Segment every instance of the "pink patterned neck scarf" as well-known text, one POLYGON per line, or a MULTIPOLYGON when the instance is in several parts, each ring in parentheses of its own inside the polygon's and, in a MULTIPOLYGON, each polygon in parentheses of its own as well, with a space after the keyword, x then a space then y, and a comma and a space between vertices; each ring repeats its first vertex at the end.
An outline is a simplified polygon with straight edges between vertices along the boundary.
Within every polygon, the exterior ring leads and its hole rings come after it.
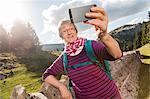
POLYGON ((85 42, 86 39, 82 38, 77 38, 76 41, 75 41, 71 43, 67 43, 65 46, 65 52, 68 54, 66 55, 73 56, 78 55, 82 50, 84 46, 85 42))

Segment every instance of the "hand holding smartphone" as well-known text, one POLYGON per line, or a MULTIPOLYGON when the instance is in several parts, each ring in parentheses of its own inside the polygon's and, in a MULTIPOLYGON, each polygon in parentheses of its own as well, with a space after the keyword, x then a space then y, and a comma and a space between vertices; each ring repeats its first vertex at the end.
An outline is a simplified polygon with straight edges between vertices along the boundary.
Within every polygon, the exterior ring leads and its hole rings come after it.
POLYGON ((92 5, 83 6, 81 7, 71 8, 69 9, 69 13, 70 19, 72 23, 77 23, 86 21, 92 19, 90 18, 85 17, 85 14, 88 12, 90 12, 91 7, 96 6, 96 4, 92 4, 92 5))
POLYGON ((95 29, 98 35, 102 34, 106 34, 107 33, 108 19, 107 14, 103 8, 99 7, 92 7, 97 5, 94 4, 92 5, 85 6, 74 8, 69 9, 69 13, 71 22, 74 23, 84 22, 85 24, 89 24, 95 26, 95 29), (86 13, 86 18, 85 16, 86 13))

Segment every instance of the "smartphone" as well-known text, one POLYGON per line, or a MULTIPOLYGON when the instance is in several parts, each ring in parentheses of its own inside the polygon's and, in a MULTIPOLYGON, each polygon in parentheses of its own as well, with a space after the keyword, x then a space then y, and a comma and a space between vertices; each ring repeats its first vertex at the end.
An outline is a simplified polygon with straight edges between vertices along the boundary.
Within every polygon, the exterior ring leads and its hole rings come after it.
POLYGON ((72 23, 77 23, 85 21, 92 19, 90 18, 85 17, 85 14, 88 12, 90 12, 91 7, 96 6, 96 4, 91 4, 93 5, 88 5, 74 8, 70 8, 69 11, 69 16, 72 23))

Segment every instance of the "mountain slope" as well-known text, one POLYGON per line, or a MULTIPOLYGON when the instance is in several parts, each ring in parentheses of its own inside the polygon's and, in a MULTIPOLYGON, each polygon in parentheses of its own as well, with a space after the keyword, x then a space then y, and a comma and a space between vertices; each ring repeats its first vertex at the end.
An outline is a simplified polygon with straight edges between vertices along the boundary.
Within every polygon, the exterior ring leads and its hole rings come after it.
POLYGON ((120 46, 123 51, 128 51, 136 49, 150 42, 150 21, 146 22, 130 25, 125 25, 118 28, 110 32, 111 35, 118 41, 120 46))

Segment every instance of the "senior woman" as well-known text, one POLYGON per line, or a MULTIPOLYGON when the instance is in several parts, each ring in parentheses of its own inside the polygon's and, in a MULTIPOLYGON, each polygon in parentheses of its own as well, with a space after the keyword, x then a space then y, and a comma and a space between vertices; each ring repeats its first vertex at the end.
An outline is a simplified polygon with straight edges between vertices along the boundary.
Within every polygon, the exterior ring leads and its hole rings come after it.
MULTIPOLYGON (((118 89, 114 81, 109 79, 109 78, 106 74, 100 67, 93 63, 94 64, 91 64, 80 67, 74 69, 72 68, 68 68, 68 75, 71 80, 75 94, 75 99, 121 99, 118 89)), ((103 8, 99 7, 93 7, 92 6, 91 11, 92 12, 86 13, 86 17, 93 18, 83 23, 88 24, 90 24, 94 26, 95 26, 96 32, 100 41, 96 41, 92 40, 92 47, 97 58, 101 58, 109 60, 114 60, 119 58, 123 55, 118 44, 107 32, 108 19, 106 13, 103 8)), ((65 20, 60 23, 59 30, 59 34, 61 38, 65 41, 65 49, 64 51, 67 55, 68 63, 71 67, 71 65, 79 64, 82 62, 89 61, 89 58, 88 58, 86 53, 85 46, 86 39, 77 37, 77 30, 74 24, 69 21, 69 20, 65 20)), ((43 80, 59 89, 63 98, 64 99, 71 99, 73 98, 70 91, 68 90, 66 86, 58 81, 55 77, 58 73, 64 73, 63 54, 58 57, 50 67, 44 72, 43 76, 43 80)))

